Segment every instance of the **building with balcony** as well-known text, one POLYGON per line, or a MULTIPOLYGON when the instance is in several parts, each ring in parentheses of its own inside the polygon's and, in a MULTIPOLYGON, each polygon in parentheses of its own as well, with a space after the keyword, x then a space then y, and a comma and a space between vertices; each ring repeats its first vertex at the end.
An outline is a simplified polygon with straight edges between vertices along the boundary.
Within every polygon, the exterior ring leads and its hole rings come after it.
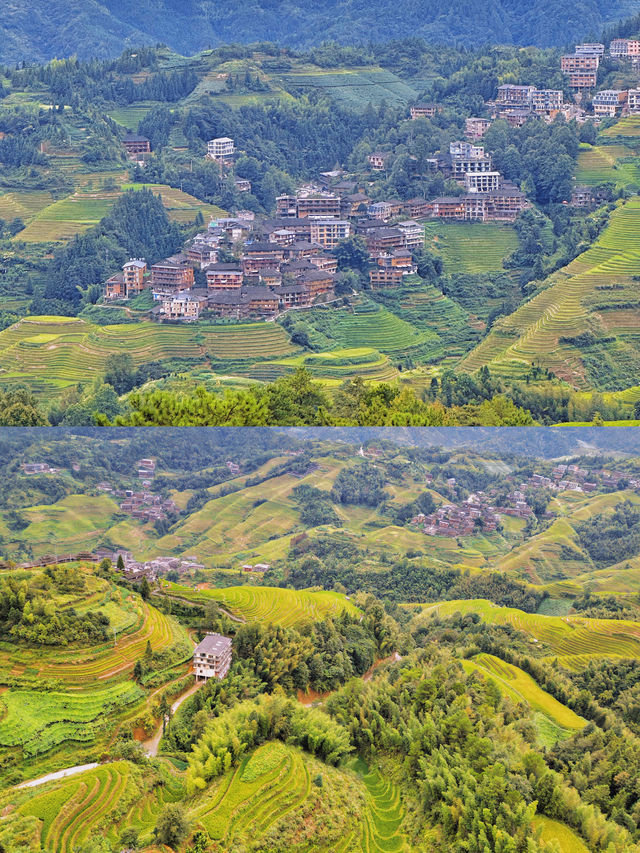
POLYGON ((204 638, 195 649, 193 659, 196 681, 212 678, 223 679, 228 672, 231 664, 232 652, 232 639, 216 633, 207 633, 204 638))

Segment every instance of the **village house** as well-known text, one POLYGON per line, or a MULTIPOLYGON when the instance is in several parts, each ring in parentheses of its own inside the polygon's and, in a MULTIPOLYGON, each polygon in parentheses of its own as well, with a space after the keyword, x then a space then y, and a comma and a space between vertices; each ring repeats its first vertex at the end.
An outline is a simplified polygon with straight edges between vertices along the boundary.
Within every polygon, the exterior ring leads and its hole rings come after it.
POLYGON ((202 680, 206 681, 211 678, 223 679, 227 674, 231 665, 232 653, 232 639, 216 633, 207 633, 203 639, 194 650, 193 663, 196 681, 202 680))
POLYGON ((425 237, 424 225, 412 220, 405 220, 397 223, 395 227, 403 233, 404 237, 404 244, 406 248, 411 249, 423 248, 425 237))
POLYGON ((369 205, 367 212, 370 217, 385 221, 391 218, 392 205, 385 201, 379 201, 369 205))
POLYGON ((269 287, 275 287, 282 284, 283 276, 282 272, 276 268, 267 268, 260 269, 258 276, 261 285, 269 287))
POLYGON ((252 186, 249 180, 236 177, 234 180, 234 185, 236 190, 241 193, 247 192, 251 192, 252 186))
POLYGON ((623 108, 627 100, 628 92, 620 90, 600 90, 593 98, 592 103, 594 114, 598 116, 615 117, 623 108))
POLYGON ((314 295, 308 286, 299 281, 292 283, 284 283, 280 286, 271 288, 278 299, 278 303, 280 311, 292 308, 306 308, 311 306, 314 300, 314 295))
POLYGON ((208 289, 217 291, 224 290, 233 290, 238 289, 243 285, 244 277, 242 268, 236 263, 223 263, 219 262, 209 266, 206 273, 207 285, 208 289))
POLYGON ((640 56, 640 40, 636 39, 620 38, 612 40, 609 47, 609 53, 612 58, 637 60, 640 56))
POLYGON ((598 55, 594 54, 575 54, 562 55, 561 60, 561 69, 563 73, 568 74, 578 71, 588 71, 592 72, 597 71, 600 63, 600 59, 598 55))
POLYGON ((338 262, 337 258, 333 255, 327 252, 323 252, 317 255, 313 255, 308 258, 308 262, 315 268, 324 272, 335 274, 337 272, 338 262))
POLYGON ((494 171, 488 172, 470 172, 464 175, 464 185, 466 190, 470 193, 489 192, 498 189, 501 177, 499 172, 494 171))
POLYGON ((335 276, 331 273, 321 270, 315 269, 303 272, 295 277, 296 282, 305 286, 310 292, 312 299, 314 299, 318 296, 324 294, 334 294, 335 276))
POLYGON ((255 315, 268 317, 275 316, 279 308, 278 296, 269 288, 262 286, 253 286, 243 285, 240 289, 228 290, 209 291, 208 296, 208 309, 217 315, 241 319, 255 315))
POLYGON ((278 267, 284 260, 284 248, 277 243, 261 241, 257 241, 245 245, 243 249, 242 268, 245 275, 257 274, 261 269, 269 267, 278 267))
POLYGON ((296 241, 296 235, 293 230, 284 228, 286 229, 275 229, 269 236, 268 243, 273 244, 286 248, 292 246, 296 241))
POLYGON ((421 197, 416 197, 408 200, 403 203, 403 210, 408 217, 413 219, 417 219, 428 216, 428 204, 427 200, 421 197))
POLYGON ((351 230, 351 225, 347 220, 327 219, 311 221, 310 230, 310 241, 330 249, 335 248, 342 241, 349 237, 351 230))
POLYGON ((548 114, 557 113, 561 108, 563 104, 563 93, 561 90, 539 89, 534 89, 531 99, 531 106, 535 114, 548 114))
POLYGON ((595 200, 593 189, 587 186, 576 185, 572 190, 571 201, 572 206, 583 208, 592 206, 595 200))
POLYGON ((232 160, 235 153, 235 147, 233 139, 226 137, 219 137, 208 141, 207 146, 207 156, 211 159, 224 164, 232 160))
POLYGON ((147 272, 147 265, 145 259, 134 258, 123 264, 123 275, 126 291, 127 298, 134 296, 145 288, 145 275, 147 272))
POLYGON ((383 253, 396 249, 405 248, 405 236, 401 229, 394 227, 382 227, 384 228, 373 229, 365 235, 365 239, 370 255, 374 256, 383 253))
POLYGON ((385 171, 386 163, 391 156, 391 152, 382 152, 378 151, 370 154, 367 159, 373 171, 385 171))
POLYGON ((123 274, 121 273, 116 273, 107 280, 105 286, 105 299, 109 300, 126 299, 126 287, 123 274))
POLYGON ((137 160, 140 154, 147 154, 151 152, 150 140, 146 137, 132 132, 128 132, 123 139, 122 143, 125 148, 130 159, 137 160))
POLYGON ((381 286, 396 286, 402 283, 405 276, 417 273, 417 267, 413 260, 411 252, 406 249, 397 249, 390 253, 380 256, 377 260, 377 266, 370 270, 370 282, 372 287, 381 286))
POLYGON ((151 268, 151 285, 154 290, 182 290, 192 288, 194 283, 194 272, 193 267, 186 256, 182 254, 178 254, 152 265, 151 268))
POLYGON ((501 118, 505 120, 511 127, 522 127, 534 114, 530 107, 523 107, 521 108, 515 108, 505 109, 501 114, 501 118))
POLYGON ((206 269, 211 264, 217 262, 219 253, 218 248, 203 242, 194 243, 187 249, 186 254, 189 261, 193 264, 195 268, 202 270, 206 269))
POLYGON ((529 106, 531 102, 532 94, 536 86, 526 85, 502 84, 497 89, 498 94, 497 103, 500 106, 529 106))
POLYGON ((410 107, 411 120, 415 120, 419 118, 433 118, 438 110, 438 107, 432 103, 418 103, 410 107))
POLYGON ((358 215, 365 211, 370 201, 369 197, 364 192, 357 192, 342 196, 341 197, 340 217, 345 218, 358 215))
POLYGON ((472 139, 476 140, 481 139, 492 123, 492 120, 488 118, 476 117, 470 117, 466 119, 465 126, 465 134, 472 139))
POLYGON ((627 106, 629 114, 635 115, 640 114, 640 89, 636 88, 637 89, 628 89, 628 97, 627 106))
POLYGON ((601 43, 584 43, 582 44, 576 45, 574 53, 578 55, 595 55, 601 58, 605 55, 605 45, 601 43))
POLYGON ((569 87, 578 90, 587 90, 595 88, 597 81, 597 71, 577 70, 569 73, 569 87))
POLYGON ((188 290, 165 296, 161 301, 159 316, 165 319, 179 319, 188 322, 193 322, 199 319, 201 311, 207 308, 207 297, 206 293, 197 294, 188 290))

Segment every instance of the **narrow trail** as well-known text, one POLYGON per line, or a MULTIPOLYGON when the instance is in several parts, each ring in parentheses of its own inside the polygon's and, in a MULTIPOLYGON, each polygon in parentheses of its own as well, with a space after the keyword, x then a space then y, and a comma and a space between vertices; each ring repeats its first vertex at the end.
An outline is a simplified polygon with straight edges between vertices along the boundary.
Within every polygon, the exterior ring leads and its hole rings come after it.
MULTIPOLYGON (((142 742, 142 746, 147 754, 152 757, 156 757, 158 752, 159 745, 163 732, 163 726, 161 721, 155 734, 150 738, 142 742)), ((171 706, 171 713, 174 714, 184 701, 196 692, 205 682, 197 682, 189 688, 180 696, 175 700, 171 706)))
POLYGON ((15 786, 17 789, 32 788, 49 782, 79 774, 80 773, 100 766, 98 762, 94 762, 88 764, 80 765, 53 772, 39 778, 25 782, 15 786))

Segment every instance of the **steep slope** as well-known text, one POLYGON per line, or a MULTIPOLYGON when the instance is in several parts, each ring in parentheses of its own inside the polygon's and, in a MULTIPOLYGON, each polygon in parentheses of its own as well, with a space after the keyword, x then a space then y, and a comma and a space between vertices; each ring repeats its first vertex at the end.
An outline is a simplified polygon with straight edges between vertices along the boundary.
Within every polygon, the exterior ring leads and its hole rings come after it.
POLYGON ((5 62, 32 61, 76 53, 82 57, 116 55, 126 44, 166 42, 179 51, 189 52, 225 42, 272 40, 305 47, 330 39, 353 44, 419 35, 433 41, 464 40, 478 45, 488 41, 523 44, 558 45, 600 30, 604 24, 629 13, 629 0, 582 0, 578 3, 556 0, 552 4, 539 0, 529 5, 519 0, 495 0, 472 8, 462 0, 448 0, 443 4, 433 0, 423 0, 418 11, 412 0, 401 0, 392 7, 381 0, 331 0, 319 5, 300 0, 250 0, 240 5, 226 0, 143 0, 134 4, 121 0, 70 0, 27 0, 5 2, 0 27, 0 60, 5 62))

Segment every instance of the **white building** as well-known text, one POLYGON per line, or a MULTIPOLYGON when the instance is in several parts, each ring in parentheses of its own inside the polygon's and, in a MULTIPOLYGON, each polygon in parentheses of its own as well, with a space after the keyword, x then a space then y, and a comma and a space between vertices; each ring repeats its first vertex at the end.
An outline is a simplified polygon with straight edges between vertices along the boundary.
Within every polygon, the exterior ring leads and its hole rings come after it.
POLYGON ((465 187, 468 192, 489 192, 498 189, 501 177, 500 172, 494 171, 489 172, 471 173, 466 173, 464 177, 465 183, 465 187))
POLYGON ((235 147, 233 139, 226 137, 220 137, 208 141, 207 146, 207 153, 210 158, 223 161, 233 157, 235 151, 235 147))
POLYGON ((207 633, 204 638, 194 651, 194 668, 196 680, 214 678, 224 679, 231 665, 232 648, 232 639, 216 633, 207 633))

